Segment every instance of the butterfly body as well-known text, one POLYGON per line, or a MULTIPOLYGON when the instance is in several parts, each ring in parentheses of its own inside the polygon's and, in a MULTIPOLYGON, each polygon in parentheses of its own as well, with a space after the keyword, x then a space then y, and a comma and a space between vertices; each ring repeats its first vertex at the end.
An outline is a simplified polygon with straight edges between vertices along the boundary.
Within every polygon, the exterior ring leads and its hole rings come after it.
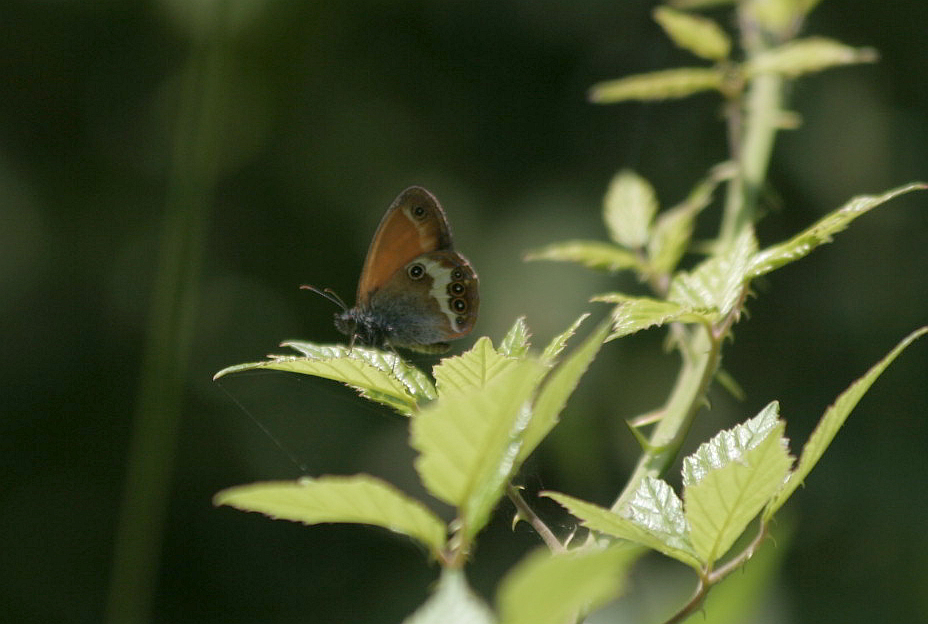
POLYGON ((423 187, 410 187, 401 193, 386 212, 371 243, 361 274, 355 307, 336 313, 335 324, 338 330, 360 343, 377 347, 399 347, 427 353, 439 353, 448 349, 447 341, 465 336, 475 324, 479 301, 477 274, 465 257, 454 250, 450 227, 437 199, 423 187))

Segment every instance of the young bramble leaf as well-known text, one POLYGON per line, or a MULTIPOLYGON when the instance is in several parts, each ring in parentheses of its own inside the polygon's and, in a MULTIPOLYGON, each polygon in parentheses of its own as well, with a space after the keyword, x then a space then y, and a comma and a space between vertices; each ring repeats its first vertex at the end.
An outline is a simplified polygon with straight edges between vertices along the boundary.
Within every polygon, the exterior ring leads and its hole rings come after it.
POLYGON ((581 378, 598 352, 612 324, 607 319, 565 360, 548 376, 533 406, 530 420, 524 430, 516 464, 518 466, 529 456, 554 427, 558 421, 558 417, 581 378))
POLYGON ((846 389, 826 411, 803 448, 797 467, 788 477, 782 488, 770 502, 764 513, 764 520, 768 519, 781 507, 808 475, 822 456, 853 409, 876 380, 904 349, 917 339, 928 333, 928 325, 910 334, 882 359, 846 389))
POLYGON ((648 248, 649 263, 652 271, 658 274, 669 274, 675 269, 686 250, 691 238, 696 216, 711 202, 713 193, 720 182, 727 177, 729 166, 721 165, 714 168, 712 173, 698 184, 684 201, 671 209, 661 212, 656 218, 648 248))
POLYGON ((716 320, 718 316, 714 310, 706 309, 695 309, 673 302, 641 297, 633 297, 618 293, 598 295, 591 300, 618 304, 613 314, 613 332, 606 338, 607 342, 648 328, 674 322, 699 323, 708 325, 716 320))
POLYGON ((566 347, 567 341, 574 335, 581 324, 585 319, 589 317, 589 313, 584 313, 574 321, 569 328, 562 333, 551 340, 544 350, 541 357, 542 362, 550 365, 554 363, 557 358, 566 347))
POLYGON ((230 373, 259 369, 277 370, 315 376, 342 382, 358 391, 363 397, 391 407, 404 415, 410 415, 418 408, 418 404, 434 399, 437 395, 434 387, 426 375, 414 367, 405 363, 395 354, 362 347, 348 348, 342 345, 320 345, 302 342, 289 342, 284 344, 305 353, 306 357, 292 356, 270 356, 270 360, 233 366, 222 370, 215 375, 215 379, 230 373))
POLYGON ((437 390, 428 375, 415 366, 408 363, 398 354, 377 349, 358 346, 347 348, 343 345, 323 345, 302 341, 285 341, 281 346, 289 347, 302 353, 306 356, 321 359, 337 357, 346 357, 367 363, 384 373, 388 373, 403 383, 409 393, 415 397, 420 404, 437 398, 437 390))
POLYGON ((651 223, 658 209, 656 193, 648 181, 631 170, 622 170, 612 178, 604 198, 603 211, 603 218, 612 240, 629 249, 638 249, 644 247, 649 240, 651 223))
POLYGON ((442 390, 440 397, 418 413, 411 423, 411 444, 419 453, 415 467, 427 489, 438 498, 457 507, 464 538, 469 539, 484 525, 514 467, 522 431, 527 424, 529 401, 546 368, 532 359, 512 360, 481 387, 472 387, 459 391, 442 390))
POLYGON ((619 595, 623 590, 627 572, 640 554, 639 550, 623 543, 604 548, 589 546, 561 554, 552 554, 544 549, 538 549, 513 568, 501 582, 497 600, 502 624, 561 624, 574 621, 577 615, 591 612, 619 595))
POLYGON ((497 620, 489 606, 469 587, 463 569, 444 568, 436 588, 426 602, 413 614, 404 620, 402 624, 496 624, 497 620))
POLYGON ((634 253, 610 243, 590 240, 572 240, 552 244, 526 254, 524 259, 529 261, 540 260, 562 261, 578 263, 595 270, 607 271, 612 273, 631 268, 641 271, 645 270, 646 266, 641 258, 634 253))
POLYGON ((510 365, 517 360, 506 357, 495 350, 489 338, 481 336, 470 350, 461 355, 444 359, 432 369, 438 390, 440 394, 453 391, 460 392, 479 389, 510 365))
POLYGON ((759 74, 770 73, 780 74, 793 79, 803 74, 817 72, 836 66, 869 62, 875 62, 878 58, 876 51, 870 48, 854 48, 831 39, 820 37, 811 37, 790 41, 780 46, 761 53, 746 61, 742 67, 743 73, 749 78, 759 74))
POLYGON ((710 566, 725 554, 751 521, 764 507, 781 486, 792 462, 783 436, 784 424, 778 417, 778 403, 772 402, 755 417, 740 425, 720 433, 699 447, 696 453, 684 459, 684 512, 690 527, 690 540, 699 557, 710 566))
POLYGON ((504 356, 516 358, 521 357, 527 353, 530 346, 529 339, 531 335, 525 322, 525 317, 518 317, 500 344, 499 352, 504 356))
POLYGON ((711 68, 685 68, 655 71, 597 83, 590 89, 589 98, 591 102, 604 104, 632 100, 651 101, 685 97, 700 92, 710 90, 720 91, 723 83, 723 75, 721 71, 711 68))
POLYGON ((750 259, 748 267, 748 278, 752 279, 770 272, 784 265, 804 257, 820 245, 831 242, 833 235, 847 228, 852 221, 872 209, 896 197, 915 190, 928 189, 928 184, 917 182, 895 188, 880 195, 864 195, 855 197, 839 209, 830 213, 808 228, 787 241, 772 246, 758 252, 750 259))
POLYGON ((600 506, 557 492, 543 492, 544 496, 551 498, 566 508, 571 514, 580 519, 583 525, 591 530, 646 546, 698 570, 702 567, 701 563, 688 539, 688 527, 682 511, 682 503, 667 483, 652 477, 646 477, 636 490, 635 495, 621 515, 600 506))
POLYGON ((751 228, 745 228, 728 251, 720 255, 713 256, 700 264, 691 272, 679 272, 671 282, 668 299, 690 309, 715 309, 720 317, 726 316, 734 307, 743 293, 747 277, 748 263, 756 251, 756 241, 751 228))
POLYGON ((228 505, 242 510, 259 512, 276 519, 283 519, 310 524, 338 522, 367 524, 382 527, 418 540, 428 547, 433 556, 438 554, 445 545, 446 526, 442 521, 422 504, 383 481, 367 475, 357 475, 349 477, 327 476, 316 479, 305 478, 295 481, 263 482, 229 488, 218 493, 214 498, 215 505, 228 505))
POLYGON ((709 60, 718 61, 727 58, 731 47, 731 42, 727 34, 713 21, 707 18, 689 14, 663 6, 654 9, 654 18, 676 45, 696 55, 709 60))

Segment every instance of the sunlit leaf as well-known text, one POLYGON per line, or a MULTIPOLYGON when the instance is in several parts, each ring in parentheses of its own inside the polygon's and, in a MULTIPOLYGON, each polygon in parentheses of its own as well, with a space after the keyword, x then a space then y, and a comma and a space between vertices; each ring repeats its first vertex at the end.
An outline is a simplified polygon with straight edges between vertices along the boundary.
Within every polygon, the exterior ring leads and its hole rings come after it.
POLYGON ((443 569, 436 588, 424 604, 413 614, 404 620, 402 624, 495 624, 497 621, 490 607, 469 588, 463 569, 443 569))
POLYGON ((421 410, 411 422, 411 444, 419 453, 415 466, 426 488, 439 499, 457 507, 465 538, 471 538, 485 523, 490 511, 497 501, 514 467, 523 430, 528 423, 530 399, 546 368, 534 360, 514 360, 482 387, 469 387, 462 391, 442 391, 440 398, 421 410))
POLYGON ((727 252, 713 256, 701 263, 691 272, 680 272, 672 280, 667 300, 678 303, 687 308, 697 310, 714 308, 720 317, 727 315, 742 297, 747 277, 748 264, 756 250, 756 240, 751 229, 747 227, 739 236, 727 252))
POLYGON ((690 541, 701 559, 710 565, 725 554, 751 521, 764 507, 781 486, 792 462, 783 436, 784 424, 778 417, 778 405, 774 401, 752 419, 730 430, 722 431, 684 460, 684 512, 690 527, 690 541))
POLYGON ((655 220, 651 238, 648 244, 648 253, 650 268, 657 273, 672 273, 686 250, 691 238, 696 216, 710 203, 714 190, 722 179, 721 175, 713 174, 698 184, 681 204, 659 214, 655 220))
POLYGON ((788 475, 786 482, 766 509, 764 515, 765 519, 769 519, 786 501, 804 480, 820 459, 853 409, 876 380, 904 349, 917 339, 928 333, 928 325, 910 334, 882 359, 842 393, 825 412, 803 449, 796 469, 788 475))
POLYGON ((535 550, 507 574, 501 582, 497 600, 502 624, 562 624, 574 620, 577 615, 589 613, 620 595, 624 588, 624 581, 629 569, 640 553, 624 543, 603 548, 591 546, 560 554, 552 554, 544 549, 535 550))
POLYGON ((365 474, 347 477, 327 476, 316 479, 306 478, 294 481, 263 482, 229 488, 218 493, 214 499, 214 504, 231 506, 243 510, 263 513, 271 517, 311 524, 340 522, 369 524, 382 527, 418 540, 427 546, 434 556, 445 546, 446 525, 424 505, 385 482, 365 474))
POLYGON ((654 18, 676 45, 703 58, 716 61, 724 59, 728 56, 731 46, 731 42, 727 34, 713 21, 707 18, 678 11, 665 6, 659 6, 654 11, 654 18))
POLYGON ((436 398, 436 391, 426 375, 414 367, 405 363, 395 354, 372 349, 357 347, 350 349, 342 345, 318 345, 311 343, 290 342, 285 344, 303 352, 307 356, 270 356, 269 360, 232 366, 217 373, 213 379, 232 373, 249 370, 266 369, 297 373, 339 381, 357 390, 363 397, 386 405, 405 415, 409 415, 416 411, 419 403, 436 398))
POLYGON ((578 385, 581 378, 598 352, 612 325, 607 319, 567 358, 548 376, 534 404, 530 420, 522 435, 522 444, 518 454, 517 465, 530 455, 558 422, 560 412, 564 409, 568 399, 578 385))
POLYGON ((552 244, 526 254, 525 259, 530 261, 537 260, 545 260, 571 262, 577 263, 592 269, 613 272, 633 268, 644 271, 646 267, 639 255, 608 242, 588 240, 571 240, 552 244))
POLYGON ((581 324, 589 316, 589 312, 580 315, 568 329, 551 340, 544 350, 541 359, 543 363, 549 364, 553 364, 557 358, 566 347, 567 341, 574 335, 581 324))
POLYGON ((628 540, 655 550, 696 569, 700 569, 701 563, 687 537, 688 526, 684 517, 681 502, 668 484, 654 477, 646 477, 641 483, 622 515, 594 504, 558 492, 546 492, 542 494, 551 498, 563 506, 587 528, 613 537, 628 540))
POLYGON ((302 341, 285 341, 281 346, 289 347, 302 353, 306 356, 321 359, 341 357, 347 357, 370 364, 382 372, 387 373, 396 378, 406 387, 407 391, 415 397, 420 404, 435 399, 437 395, 436 389, 429 376, 417 367, 406 362, 401 356, 394 352, 387 352, 378 349, 356 346, 349 349, 343 345, 323 345, 302 341))
POLYGON ((595 296, 592 300, 619 304, 613 313, 613 331, 606 340, 613 340, 655 326, 659 326, 672 322, 698 323, 709 324, 717 318, 717 312, 709 309, 698 310, 670 301, 666 301, 644 297, 632 297, 619 293, 613 293, 595 296))
POLYGON ((830 39, 819 37, 811 37, 791 41, 756 55, 744 63, 743 71, 746 76, 750 77, 765 73, 774 73, 793 78, 803 74, 821 71, 830 67, 876 61, 878 57, 876 51, 870 48, 855 48, 830 39))
POLYGON ((770 272, 786 264, 802 258, 820 245, 831 242, 833 235, 847 228, 852 221, 872 209, 898 196, 912 191, 928 188, 927 184, 918 182, 896 188, 880 195, 864 195, 855 197, 839 209, 830 213, 808 228, 787 241, 769 247, 753 255, 748 266, 748 277, 753 278, 770 272))
POLYGON ((700 92, 710 90, 718 91, 722 88, 723 76, 719 70, 708 68, 685 68, 656 71, 597 83, 590 89, 589 98, 592 102, 605 104, 631 100, 659 100, 685 97, 700 92))
POLYGON ((517 358, 526 354, 530 346, 529 339, 531 335, 525 322, 525 317, 519 317, 515 322, 501 342, 499 350, 500 354, 509 357, 517 358))
POLYGON ((481 336, 470 350, 461 355, 443 359, 440 363, 433 368, 433 372, 439 393, 443 393, 452 391, 461 392, 481 388, 510 365, 517 360, 506 357, 495 350, 489 338, 481 336))
POLYGON ((651 184, 644 178, 630 170, 624 170, 616 174, 611 181, 604 198, 603 211, 603 218, 612 239, 626 248, 633 249, 644 247, 649 239, 651 222, 658 209, 657 197, 651 184))

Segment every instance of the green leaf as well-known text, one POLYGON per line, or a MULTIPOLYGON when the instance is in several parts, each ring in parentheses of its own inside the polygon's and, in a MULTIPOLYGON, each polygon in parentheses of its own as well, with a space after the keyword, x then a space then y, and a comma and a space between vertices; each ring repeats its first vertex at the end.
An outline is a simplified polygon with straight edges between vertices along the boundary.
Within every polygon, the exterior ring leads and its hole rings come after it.
POLYGON ((404 361, 396 352, 387 352, 377 349, 358 346, 347 348, 343 345, 323 345, 302 341, 285 341, 281 346, 290 347, 308 357, 323 359, 346 357, 367 363, 384 373, 388 373, 403 383, 409 393, 416 398, 418 403, 424 403, 437 398, 437 391, 429 376, 417 367, 404 361))
POLYGON ((604 197, 603 218, 612 239, 626 248, 637 249, 645 246, 649 240, 651 223, 658 209, 657 197, 653 188, 647 180, 630 170, 623 170, 614 176, 604 197))
POLYGON ((442 572, 436 588, 427 601, 413 614, 404 620, 402 624, 495 624, 497 620, 488 605, 472 591, 468 584, 463 570, 445 568, 442 572))
POLYGON ((784 424, 778 417, 778 403, 772 402, 753 418, 729 430, 722 431, 684 460, 683 474, 685 515, 690 527, 690 541, 701 559, 710 566, 725 554, 755 516, 760 512, 781 486, 791 464, 785 440, 782 436, 784 424))
POLYGON ((759 74, 772 73, 794 78, 804 74, 821 71, 836 66, 869 62, 875 62, 878 58, 876 51, 870 48, 855 48, 830 39, 818 37, 794 40, 754 56, 743 64, 742 69, 746 77, 750 78, 759 74))
POLYGON ((756 249, 756 240, 750 227, 746 228, 738 237, 732 246, 727 252, 711 257, 700 264, 690 273, 680 271, 672 280, 667 300, 681 304, 685 308, 698 310, 715 308, 720 318, 726 316, 735 306, 743 294, 747 277, 748 264, 756 249))
POLYGON ((553 364, 557 358, 566 347, 567 342, 576 332, 580 325, 589 315, 589 313, 584 313, 577 318, 566 331, 557 336, 547 345, 542 354, 541 361, 546 364, 553 364))
POLYGON ((574 262, 595 270, 607 271, 612 273, 631 268, 643 271, 646 267, 641 258, 634 253, 607 242, 587 240, 571 240, 552 244, 540 249, 529 252, 525 256, 526 261, 543 260, 574 262))
POLYGON ((928 325, 911 333, 881 360, 843 392, 825 412, 803 449, 796 469, 788 475, 786 482, 769 504, 764 513, 764 520, 769 519, 788 499, 808 475, 820 459, 854 408, 876 380, 904 349, 917 339, 928 333, 928 325))
POLYGON ((558 421, 558 417, 583 375, 598 352, 611 327, 611 322, 607 319, 562 363, 547 378, 534 404, 530 419, 524 431, 516 465, 520 465, 535 449, 554 427, 558 421))
POLYGON ((709 60, 718 61, 727 58, 731 47, 731 42, 728 36, 715 22, 710 19, 681 12, 665 6, 655 8, 653 15, 655 19, 677 46, 689 51, 696 55, 709 60))
POLYGON ((426 488, 439 499, 457 507, 464 538, 469 539, 484 525, 492 508, 497 502, 514 467, 522 432, 528 421, 530 399, 546 368, 533 360, 512 361, 482 387, 470 387, 465 390, 449 392, 444 390, 439 398, 417 414, 411 425, 411 445, 421 454, 415 461, 415 466, 426 488))
POLYGON ((483 388, 488 382, 501 373, 517 360, 503 356, 495 350, 489 338, 481 337, 470 350, 461 355, 443 359, 433 370, 439 394, 450 392, 463 392, 483 388))
POLYGON ((839 209, 830 213, 805 230, 785 242, 769 247, 753 255, 748 266, 748 277, 753 278, 766 274, 784 265, 804 257, 817 247, 831 241, 833 235, 847 228, 853 220, 874 208, 896 197, 913 191, 928 188, 925 183, 916 182, 893 189, 880 195, 864 195, 855 197, 839 209))
POLYGON ((385 482, 366 474, 347 477, 326 476, 315 479, 305 478, 295 481, 263 482, 229 488, 218 493, 214 498, 215 505, 227 505, 246 511, 260 512, 273 518, 301 522, 308 525, 333 522, 358 523, 379 526, 416 539, 428 547, 433 556, 437 556, 445 544, 446 528, 444 523, 424 505, 385 482))
POLYGON ((632 100, 648 101, 681 98, 700 92, 710 90, 720 91, 723 81, 723 75, 719 70, 708 68, 684 68, 650 72, 597 83, 590 89, 589 98, 591 102, 603 104, 632 100))
POLYGON ((531 335, 525 323, 525 316, 517 318, 517 319, 500 344, 499 352, 504 356, 516 358, 524 356, 528 351, 530 344, 528 341, 531 335))
POLYGON ((545 549, 538 549, 520 562, 501 581, 497 601, 502 624, 560 624, 575 621, 577 615, 591 612, 619 595, 624 589, 624 581, 628 571, 639 555, 638 549, 619 544, 603 548, 591 546, 560 554, 551 554, 545 549))
POLYGON ((431 400, 437 396, 436 391, 426 375, 414 367, 405 363, 395 354, 359 347, 349 349, 342 345, 320 345, 302 342, 289 342, 284 344, 302 352, 307 356, 272 356, 266 361, 242 364, 226 368, 215 374, 214 380, 227 374, 248 370, 267 369, 310 375, 342 382, 358 391, 363 397, 388 406, 407 416, 416 411, 419 403, 431 400))
POLYGON ((688 528, 682 509, 682 503, 667 483, 652 477, 645 477, 621 515, 600 506, 556 492, 544 492, 543 495, 551 498, 566 508, 571 514, 580 519, 583 526, 606 535, 631 541, 655 550, 698 570, 702 566, 687 536, 688 528))
POLYGON ((681 204, 659 214, 655 222, 648 246, 648 253, 651 269, 658 274, 667 274, 673 271, 685 252, 691 238, 696 216, 711 202, 714 190, 722 179, 721 171, 723 167, 716 167, 714 173, 698 184, 681 204))
POLYGON ((648 328, 674 322, 696 323, 709 324, 717 318, 717 314, 712 310, 707 309, 701 310, 695 309, 670 301, 657 300, 646 297, 632 297, 617 292, 594 297, 593 301, 607 302, 618 304, 612 316, 613 332, 608 336, 607 341, 635 333, 648 328))

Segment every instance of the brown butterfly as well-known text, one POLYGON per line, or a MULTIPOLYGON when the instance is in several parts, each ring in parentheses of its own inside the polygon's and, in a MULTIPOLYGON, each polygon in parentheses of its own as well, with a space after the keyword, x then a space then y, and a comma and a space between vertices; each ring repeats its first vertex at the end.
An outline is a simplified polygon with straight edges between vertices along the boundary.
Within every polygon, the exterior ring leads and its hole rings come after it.
POLYGON ((320 290, 312 286, 302 286, 329 298, 343 309, 334 316, 337 329, 360 343, 376 347, 398 347, 425 353, 442 353, 450 348, 448 340, 460 338, 470 332, 476 321, 479 302, 477 275, 467 259, 453 249, 452 236, 446 216, 437 199, 426 189, 414 185, 400 193, 382 219, 369 248, 360 277, 355 307, 350 308, 329 289, 320 290))

